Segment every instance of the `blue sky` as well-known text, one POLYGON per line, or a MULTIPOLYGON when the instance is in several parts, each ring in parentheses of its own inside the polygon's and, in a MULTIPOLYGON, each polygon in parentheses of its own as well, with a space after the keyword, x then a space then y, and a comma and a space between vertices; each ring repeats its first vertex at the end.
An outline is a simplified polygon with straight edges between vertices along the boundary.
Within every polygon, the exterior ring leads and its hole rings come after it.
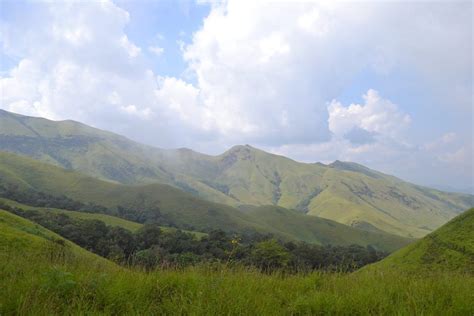
POLYGON ((190 42, 192 39, 192 34, 201 27, 204 19, 208 14, 211 6, 204 4, 199 5, 193 1, 128 1, 116 1, 117 5, 128 11, 130 15, 130 22, 126 27, 124 31, 138 46, 142 47, 157 46, 164 49, 162 58, 158 58, 152 53, 148 52, 149 61, 154 71, 162 75, 179 77, 182 76, 187 67, 181 55, 179 42, 190 42))
POLYGON ((1 108, 28 115, 41 116, 56 120, 72 119, 125 135, 135 140, 159 147, 188 147, 211 154, 220 153, 232 145, 246 143, 302 161, 331 161, 336 159, 355 161, 421 184, 473 188, 472 29, 472 3, 468 1, 438 2, 367 2, 309 1, 301 2, 243 1, 229 0, 211 4, 192 1, 17 1, 3 0, 0 4, 0 40, 1 108))

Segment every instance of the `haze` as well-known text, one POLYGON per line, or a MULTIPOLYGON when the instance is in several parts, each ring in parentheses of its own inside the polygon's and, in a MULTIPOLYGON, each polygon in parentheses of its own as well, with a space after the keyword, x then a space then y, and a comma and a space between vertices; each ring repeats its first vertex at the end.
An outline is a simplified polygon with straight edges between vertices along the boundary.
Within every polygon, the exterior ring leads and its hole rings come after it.
POLYGON ((222 2, 162 1, 43 2, 3 0, 0 5, 0 72, 0 108, 25 115, 39 116, 57 120, 71 119, 125 135, 140 142, 166 148, 188 147, 201 152, 217 154, 236 144, 247 144, 306 162, 354 161, 417 183, 457 190, 473 190, 473 154, 472 1, 432 2, 304 2, 226 1, 222 2))

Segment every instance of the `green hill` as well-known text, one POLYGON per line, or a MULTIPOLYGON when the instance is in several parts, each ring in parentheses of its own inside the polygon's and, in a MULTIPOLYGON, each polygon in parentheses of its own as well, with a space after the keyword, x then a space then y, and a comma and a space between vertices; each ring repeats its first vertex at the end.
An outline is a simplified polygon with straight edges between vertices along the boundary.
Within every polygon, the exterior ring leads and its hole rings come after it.
POLYGON ((0 314, 5 315, 229 315, 319 315, 323 314, 380 315, 410 315, 417 314, 436 315, 440 313, 451 315, 473 315, 472 292, 474 281, 472 276, 442 272, 426 275, 407 275, 403 273, 361 273, 351 274, 325 273, 272 275, 260 273, 256 270, 220 267, 195 267, 182 270, 168 269, 148 272, 124 268, 84 250, 36 224, 4 211, 0 210, 0 302, 0 314))
POLYGON ((473 195, 449 193, 414 185, 354 163, 336 161, 329 165, 318 163, 301 163, 248 146, 236 146, 218 156, 204 155, 188 149, 165 150, 139 144, 120 136, 71 121, 58 122, 18 115, 0 110, 0 150, 8 151, 27 156, 68 169, 76 170, 88 175, 113 182, 132 185, 160 183, 168 184, 204 199, 233 206, 261 205, 275 205, 372 231, 384 231, 398 235, 419 238, 429 233, 474 204, 473 195))
POLYGON ((412 271, 420 272, 420 270, 433 271, 437 270, 446 271, 456 271, 474 274, 474 209, 470 209, 455 218, 437 230, 418 241, 394 253, 380 262, 368 267, 370 269, 380 269, 385 270, 390 269, 412 271))
MULTIPOLYGON (((244 212, 230 206, 211 202, 200 199, 190 194, 164 184, 153 184, 138 186, 123 185, 104 181, 13 154, 0 151, 0 185, 17 185, 19 190, 27 190, 32 189, 55 196, 64 195, 75 200, 83 202, 91 202, 114 209, 118 206, 132 209, 138 212, 143 212, 145 216, 152 217, 158 213, 181 228, 190 228, 197 231, 208 231, 214 229, 221 229, 226 231, 243 233, 248 232, 272 233, 284 239, 301 240, 322 244, 344 245, 357 243, 363 246, 372 245, 383 250, 392 251, 410 243, 409 239, 383 233, 369 232, 350 227, 325 219, 309 216, 293 211, 284 210, 286 217, 280 217, 281 208, 277 208, 278 212, 273 212, 269 208, 258 209, 252 212, 244 212), (299 229, 298 225, 304 226, 305 234, 299 229), (276 221, 283 221, 277 225, 276 221)), ((114 213, 109 215, 118 215, 114 213)))
MULTIPOLYGON (((71 217, 76 219, 93 220, 99 220, 103 222, 109 226, 114 226, 121 227, 130 231, 134 232, 141 228, 143 224, 124 219, 119 217, 105 214, 84 212, 74 211, 61 209, 41 207, 35 207, 10 200, 4 198, 0 198, 0 202, 11 207, 15 207, 19 208, 23 210, 35 210, 43 213, 47 213, 64 214, 71 217)), ((182 230, 192 234, 199 238, 200 238, 208 234, 204 233, 195 231, 182 230)), ((170 231, 174 231, 177 229, 173 227, 164 226, 160 226, 160 229, 165 232, 170 231)))
POLYGON ((300 240, 313 243, 316 241, 320 244, 333 244, 344 245, 357 244, 365 246, 371 245, 379 249, 385 248, 392 249, 396 249, 401 244, 411 242, 407 239, 402 237, 393 238, 396 237, 381 231, 373 232, 358 230, 356 233, 352 227, 332 221, 326 220, 313 216, 308 216, 296 211, 274 206, 262 206, 248 212, 248 214, 252 216, 256 222, 265 223, 283 235, 295 236, 300 240))
POLYGON ((54 233, 40 226, 20 217, 0 209, 0 262, 4 262, 8 259, 7 255, 12 252, 21 254, 27 253, 35 255, 40 255, 52 261, 51 264, 54 264, 56 260, 61 261, 73 261, 78 260, 88 262, 91 266, 95 266, 103 268, 112 268, 116 265, 101 257, 91 253, 54 233))

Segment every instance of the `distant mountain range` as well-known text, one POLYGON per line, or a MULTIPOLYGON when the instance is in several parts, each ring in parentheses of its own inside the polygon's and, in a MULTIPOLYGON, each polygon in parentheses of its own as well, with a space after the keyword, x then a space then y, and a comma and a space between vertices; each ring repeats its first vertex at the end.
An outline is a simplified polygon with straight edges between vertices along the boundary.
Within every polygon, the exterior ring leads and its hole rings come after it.
MULTIPOLYGON (((405 246, 413 240, 379 231, 371 232, 347 226, 327 219, 305 215, 299 212, 275 206, 249 207, 245 212, 226 205, 203 200, 191 194, 165 184, 125 185, 102 180, 10 153, 0 152, 0 194, 2 190, 15 193, 2 197, 15 200, 15 196, 30 196, 35 192, 56 197, 65 196, 73 200, 70 204, 75 202, 90 203, 107 208, 105 214, 115 216, 124 216, 119 209, 124 209, 128 215, 139 218, 141 222, 157 221, 160 223, 171 224, 179 228, 202 232, 218 229, 233 233, 244 234, 270 234, 287 241, 303 241, 323 245, 346 245, 356 244, 364 246, 372 246, 378 249, 391 252, 405 246)), ((86 207, 85 212, 98 212, 86 207)))
POLYGON ((464 210, 474 206, 474 196, 467 194, 449 193, 412 184, 354 163, 337 161, 328 165, 317 163, 301 163, 282 156, 271 154, 247 145, 234 147, 219 156, 210 156, 187 149, 164 150, 140 144, 121 136, 72 121, 59 122, 19 115, 0 110, 0 150, 15 153, 111 182, 129 185, 148 185, 159 183, 170 185, 202 199, 240 208, 242 215, 258 206, 272 205, 298 211, 310 221, 309 215, 317 216, 355 227, 374 232, 382 231, 407 237, 422 237, 440 226, 464 210))

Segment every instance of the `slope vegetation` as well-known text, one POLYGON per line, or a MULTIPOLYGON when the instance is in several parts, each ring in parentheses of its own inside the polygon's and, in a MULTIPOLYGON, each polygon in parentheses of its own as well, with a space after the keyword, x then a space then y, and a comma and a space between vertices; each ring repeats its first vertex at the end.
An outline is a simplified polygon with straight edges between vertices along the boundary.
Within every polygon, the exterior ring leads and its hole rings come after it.
MULTIPOLYGON (((104 214, 98 213, 82 212, 62 209, 41 207, 36 207, 24 204, 11 200, 3 198, 0 198, 0 205, 2 204, 6 205, 10 207, 15 207, 24 210, 35 210, 44 213, 63 214, 75 219, 88 220, 98 220, 103 222, 109 226, 121 227, 132 232, 138 231, 143 225, 143 224, 125 219, 115 216, 104 214)), ((194 235, 198 238, 208 235, 204 233, 195 231, 182 230, 185 232, 190 233, 194 235)), ((177 229, 173 227, 165 226, 160 226, 160 229, 165 232, 176 231, 177 229)))
POLYGON ((372 231, 382 230, 394 234, 416 238, 424 236, 468 208, 474 206, 473 195, 449 193, 414 185, 357 164, 337 161, 329 165, 318 163, 300 163, 282 156, 274 155, 249 146, 236 146, 218 156, 204 155, 188 149, 164 150, 139 144, 119 135, 99 130, 77 122, 67 121, 58 122, 18 115, 0 110, 0 149, 24 155, 68 169, 76 170, 97 178, 123 184, 152 184, 157 182, 171 185, 204 199, 233 206, 256 205, 276 205, 372 231))
POLYGON ((208 231, 214 229, 243 233, 271 233, 285 239, 302 240, 315 243, 324 244, 344 245, 357 243, 363 246, 371 245, 383 250, 392 251, 410 243, 409 239, 383 233, 369 232, 350 227, 325 219, 310 217, 294 211, 289 211, 278 208, 276 212, 263 209, 250 212, 243 212, 229 206, 206 201, 167 185, 159 184, 154 184, 139 186, 129 186, 107 182, 9 153, 0 152, 0 185, 14 185, 23 191, 32 189, 56 196, 63 195, 82 202, 91 202, 114 209, 119 205, 143 213, 150 218, 158 213, 170 220, 179 227, 183 228, 190 227, 198 231, 208 231), (304 228, 305 234, 301 234, 300 226, 304 228), (279 216, 282 212, 286 213, 284 217, 279 216))
POLYGON ((419 272, 421 270, 433 271, 437 270, 466 272, 474 275, 474 209, 470 209, 455 218, 437 230, 418 241, 394 253, 380 262, 373 265, 370 269, 376 268, 384 270, 391 269, 413 271, 419 272))
POLYGON ((0 262, 5 262, 8 258, 2 256, 7 256, 10 252, 23 253, 32 253, 36 255, 44 256, 43 260, 50 260, 52 264, 60 262, 79 260, 89 262, 91 266, 95 266, 111 268, 115 267, 115 264, 101 257, 91 253, 69 241, 50 231, 21 217, 0 209, 0 262))
POLYGON ((274 206, 262 206, 250 211, 248 214, 252 216, 256 222, 265 223, 281 234, 285 234, 291 236, 295 236, 300 240, 308 242, 312 242, 317 241, 321 244, 333 244, 344 245, 357 244, 366 246, 370 244, 379 249, 385 248, 392 249, 396 249, 401 244, 406 244, 411 241, 409 239, 388 234, 381 231, 373 232, 358 230, 356 234, 352 227, 332 221, 326 220, 313 216, 308 216, 296 211, 274 206))
POLYGON ((0 292, 0 314, 5 315, 208 315, 287 315, 291 314, 312 315, 330 314, 373 315, 402 315, 425 314, 472 315, 474 311, 472 301, 473 277, 459 274, 439 273, 430 276, 406 275, 402 273, 363 273, 347 275, 342 274, 274 275, 263 274, 254 270, 232 269, 224 267, 200 267, 183 270, 163 270, 146 272, 123 268, 96 256, 66 241, 60 242, 60 237, 49 231, 22 218, 0 210, 0 292))

